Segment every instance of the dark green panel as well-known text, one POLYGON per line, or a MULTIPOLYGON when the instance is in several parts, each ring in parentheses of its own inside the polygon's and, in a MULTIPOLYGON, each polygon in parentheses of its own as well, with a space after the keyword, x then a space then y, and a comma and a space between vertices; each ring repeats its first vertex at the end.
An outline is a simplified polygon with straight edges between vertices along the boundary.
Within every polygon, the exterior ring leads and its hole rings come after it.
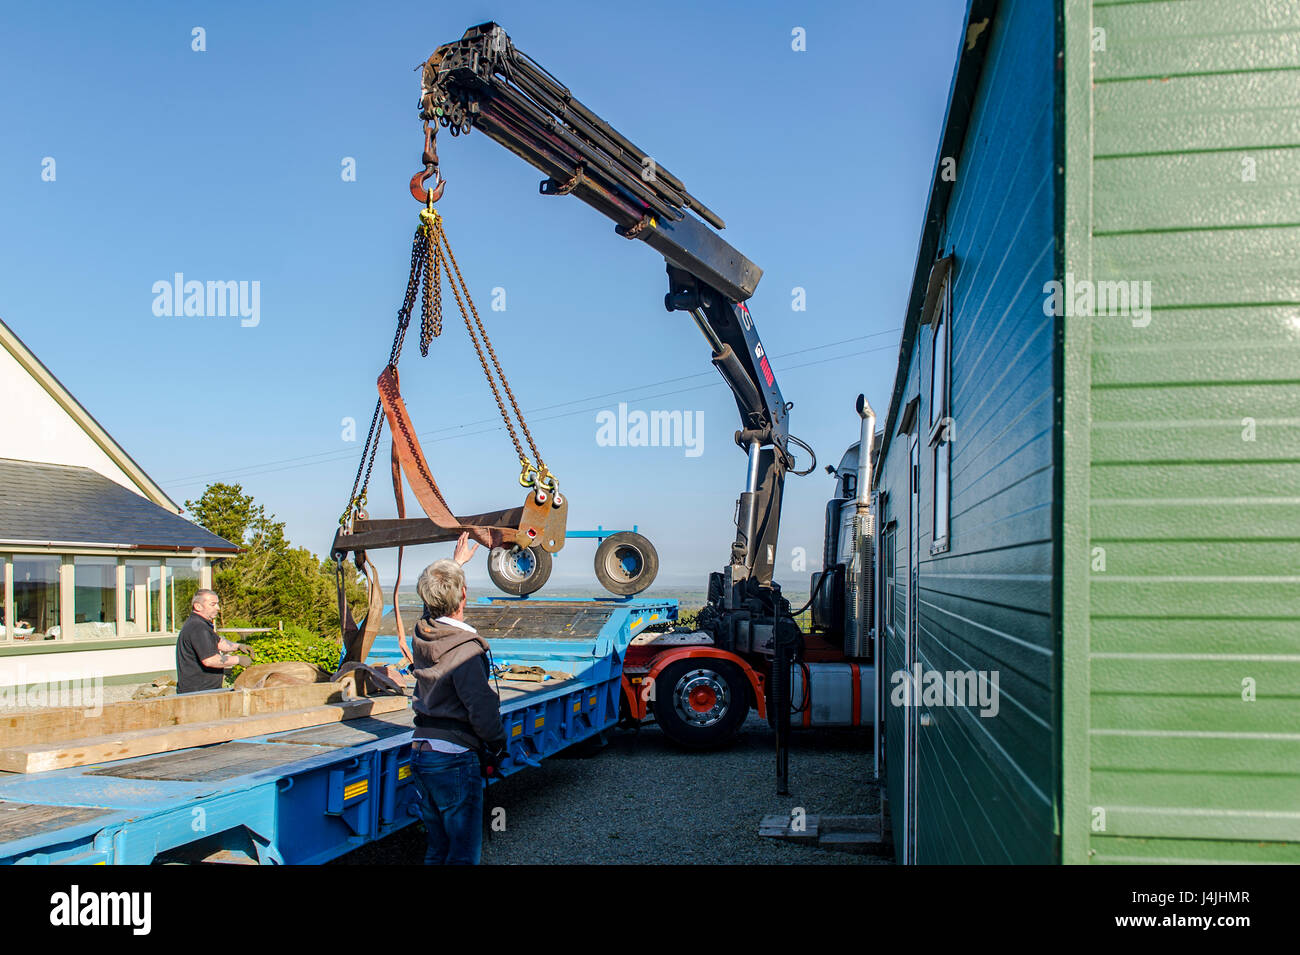
MULTIPOLYGON (((1058 858, 1054 819, 1058 784, 1054 713, 1056 706, 1052 571, 1053 425, 1053 317, 1044 313, 1043 285, 1053 276, 1056 243, 1053 228, 1053 25, 1034 2, 1005 0, 991 26, 987 58, 974 101, 939 244, 954 254, 951 383, 952 449, 950 551, 933 555, 934 453, 928 443, 933 330, 922 326, 915 338, 909 364, 920 396, 919 569, 917 655, 924 672, 998 674, 997 714, 947 701, 919 708, 930 722, 917 730, 917 862, 1048 862, 1058 858)), ((892 438, 881 471, 881 488, 889 494, 888 515, 899 519, 899 606, 885 661, 887 681, 902 664, 907 552, 909 440, 892 438)), ((888 779, 897 841, 901 819, 903 711, 886 698, 888 779)))

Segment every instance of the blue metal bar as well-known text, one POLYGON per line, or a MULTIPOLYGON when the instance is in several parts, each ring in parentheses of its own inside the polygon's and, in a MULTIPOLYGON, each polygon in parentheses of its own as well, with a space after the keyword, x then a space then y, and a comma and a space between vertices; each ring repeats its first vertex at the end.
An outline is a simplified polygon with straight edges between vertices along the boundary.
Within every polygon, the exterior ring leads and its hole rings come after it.
MULTIPOLYGON (((595 538, 600 540, 618 533, 627 533, 627 530, 604 529, 599 524, 595 530, 587 530, 583 531, 571 530, 566 530, 565 538, 595 538)), ((633 533, 638 533, 638 525, 634 525, 630 532, 633 533)))

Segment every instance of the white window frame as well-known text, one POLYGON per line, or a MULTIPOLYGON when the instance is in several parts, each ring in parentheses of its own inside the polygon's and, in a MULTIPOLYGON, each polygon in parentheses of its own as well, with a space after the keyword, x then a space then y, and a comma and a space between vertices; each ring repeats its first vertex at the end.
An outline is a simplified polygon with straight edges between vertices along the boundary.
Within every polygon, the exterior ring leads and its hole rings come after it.
POLYGON ((950 269, 944 279, 933 318, 931 322, 931 375, 928 443, 932 448, 932 540, 929 550, 932 555, 950 550, 951 518, 951 477, 952 423, 951 413, 952 323, 952 270, 950 269), (940 463, 941 455, 946 466, 944 470, 945 480, 940 480, 940 463), (942 377, 938 400, 936 400, 936 384, 941 373, 942 377), (944 504, 942 522, 939 506, 941 499, 944 504), (939 361, 942 344, 942 365, 939 361))

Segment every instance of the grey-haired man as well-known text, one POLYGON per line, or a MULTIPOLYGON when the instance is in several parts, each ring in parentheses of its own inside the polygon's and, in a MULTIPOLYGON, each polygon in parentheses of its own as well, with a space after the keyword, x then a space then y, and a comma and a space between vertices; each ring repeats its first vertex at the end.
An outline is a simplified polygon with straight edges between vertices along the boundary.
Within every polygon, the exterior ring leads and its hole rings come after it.
POLYGON ((427 833, 426 864, 478 864, 481 858, 484 773, 494 772, 506 755, 506 738, 501 718, 499 697, 490 684, 489 645, 463 620, 468 594, 463 568, 479 547, 469 545, 468 534, 460 535, 452 560, 440 560, 424 569, 416 585, 424 606, 424 613, 416 625, 412 641, 413 671, 417 684, 413 703, 415 726, 411 766, 422 795, 421 810, 427 833))

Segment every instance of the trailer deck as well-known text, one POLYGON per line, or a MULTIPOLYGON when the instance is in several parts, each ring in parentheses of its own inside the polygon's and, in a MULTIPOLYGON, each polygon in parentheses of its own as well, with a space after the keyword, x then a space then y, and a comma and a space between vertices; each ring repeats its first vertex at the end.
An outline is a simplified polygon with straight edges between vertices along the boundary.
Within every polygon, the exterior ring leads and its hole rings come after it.
MULTIPOLYGON (((155 755, 40 773, 0 773, 0 863, 55 864, 146 864, 157 861, 214 861, 307 864, 324 862, 398 830, 419 818, 409 764, 413 713, 407 710, 155 755)), ((631 639, 651 625, 676 620, 676 600, 614 598, 591 600, 485 598, 467 608, 465 619, 489 640, 496 663, 538 666, 563 676, 536 683, 500 682, 499 687, 510 755, 500 768, 504 777, 614 726, 619 717, 623 655, 631 639)), ((368 660, 372 663, 400 662, 396 638, 379 638, 368 660)))

